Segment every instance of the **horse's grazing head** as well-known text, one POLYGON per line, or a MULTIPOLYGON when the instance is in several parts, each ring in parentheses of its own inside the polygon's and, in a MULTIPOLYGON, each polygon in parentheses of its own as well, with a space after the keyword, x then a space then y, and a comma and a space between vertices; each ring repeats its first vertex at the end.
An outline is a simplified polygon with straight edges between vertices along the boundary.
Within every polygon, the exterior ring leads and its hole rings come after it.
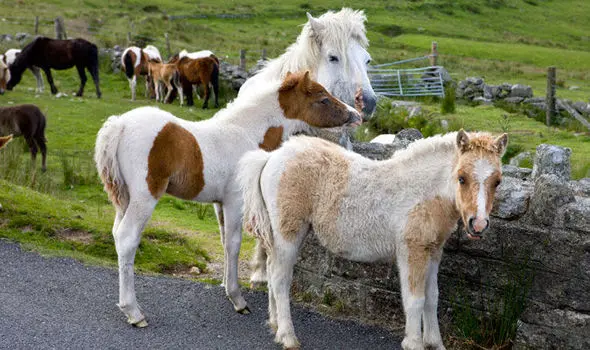
POLYGON ((363 113, 365 119, 369 119, 375 110, 377 98, 372 88, 367 71, 371 58, 367 51, 368 41, 364 24, 366 17, 363 11, 356 11, 348 8, 344 8, 338 12, 329 11, 317 18, 312 17, 308 12, 308 23, 304 26, 302 34, 309 38, 309 49, 315 57, 317 68, 316 80, 326 88, 332 94, 351 106, 355 105, 355 98, 359 90, 362 99, 363 113))
POLYGON ((508 138, 507 133, 495 138, 488 134, 468 134, 462 130, 457 133, 456 144, 459 154, 454 174, 457 182, 456 203, 470 239, 479 239, 489 225, 489 214, 491 210, 497 186, 500 184, 502 176, 501 165, 501 158, 506 149, 508 138))
POLYGON ((7 88, 7 84, 11 77, 10 71, 5 61, 5 57, 4 55, 0 55, 0 95, 4 94, 4 93, 7 88))
POLYGON ((362 119, 360 113, 354 109, 333 96, 321 85, 311 79, 309 71, 304 72, 292 73, 288 72, 279 89, 279 103, 285 115, 288 119, 298 119, 312 126, 319 127, 335 127, 345 125, 357 125, 361 123, 362 119))

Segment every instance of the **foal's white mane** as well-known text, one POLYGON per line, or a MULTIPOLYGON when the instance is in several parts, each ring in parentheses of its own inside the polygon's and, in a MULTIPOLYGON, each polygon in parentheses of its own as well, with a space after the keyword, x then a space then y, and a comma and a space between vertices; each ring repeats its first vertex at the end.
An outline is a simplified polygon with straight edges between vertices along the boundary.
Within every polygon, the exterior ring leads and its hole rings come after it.
POLYGON ((442 153, 453 152, 457 149, 456 144, 457 132, 452 132, 442 135, 437 135, 412 142, 407 148, 394 153, 391 159, 399 162, 414 161, 418 157, 426 154, 430 155, 434 153, 442 153))
MULTIPOLYGON (((232 102, 228 103, 226 107, 217 112, 210 120, 221 121, 227 121, 235 118, 239 118, 247 121, 251 114, 246 111, 251 110, 255 110, 257 115, 261 114, 260 110, 266 108, 273 109, 278 107, 278 100, 276 96, 283 80, 276 80, 267 83, 249 94, 249 98, 235 98, 232 102), (272 96, 272 101, 268 101, 264 98, 272 96), (238 115, 234 111, 239 110, 243 112, 238 115), (276 101, 276 104, 271 102, 276 101)), ((275 115, 269 114, 269 118, 275 115)))
POLYGON ((269 62, 259 73, 266 73, 272 71, 276 77, 285 77, 287 72, 295 72, 317 66, 320 59, 320 44, 327 45, 336 49, 341 55, 343 60, 345 60, 348 46, 351 40, 357 41, 363 48, 368 48, 368 41, 364 24, 366 17, 362 10, 353 10, 349 8, 344 8, 337 12, 329 11, 320 16, 317 21, 321 22, 323 28, 320 33, 314 31, 309 21, 304 25, 301 33, 298 37, 295 43, 288 47, 285 52, 279 57, 269 62))

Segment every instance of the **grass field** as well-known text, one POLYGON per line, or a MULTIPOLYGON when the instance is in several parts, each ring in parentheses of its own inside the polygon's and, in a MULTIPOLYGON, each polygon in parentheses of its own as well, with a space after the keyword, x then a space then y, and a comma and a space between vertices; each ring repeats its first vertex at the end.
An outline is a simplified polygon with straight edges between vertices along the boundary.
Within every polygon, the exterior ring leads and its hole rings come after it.
MULTIPOLYGON (((363 7, 368 16, 367 29, 374 64, 427 55, 432 41, 439 42, 440 61, 457 81, 468 76, 481 76, 491 85, 505 82, 531 84, 537 97, 545 95, 545 68, 552 64, 558 67, 558 97, 589 102, 590 87, 590 2, 583 0, 437 0, 389 1, 369 0, 362 2, 328 0, 322 1, 237 1, 220 0, 216 2, 156 0, 151 1, 49 0, 41 3, 23 0, 14 2, 0 0, 0 33, 33 32, 34 16, 40 16, 39 34, 54 36, 52 20, 59 15, 64 16, 68 35, 84 37, 103 47, 126 46, 128 31, 136 44, 153 43, 166 55, 164 32, 169 34, 172 51, 210 49, 230 63, 237 63, 239 49, 248 49, 248 63, 253 64, 264 48, 270 57, 277 57, 296 37, 308 11, 315 15, 344 6, 363 7)), ((42 173, 31 167, 23 142, 16 140, 0 153, 0 237, 16 240, 44 253, 71 256, 88 262, 116 266, 116 256, 110 232, 113 210, 99 182, 92 159, 96 133, 108 116, 122 113, 136 107, 156 104, 143 98, 143 83, 139 83, 138 101, 131 103, 127 81, 121 73, 112 73, 107 59, 101 60, 101 87, 104 98, 97 100, 92 83, 87 84, 84 98, 72 97, 79 83, 75 70, 53 73, 57 86, 67 97, 56 98, 47 93, 35 95, 33 76, 28 71, 15 90, 0 97, 0 105, 31 103, 38 105, 48 118, 48 172, 42 173)), ((158 205, 139 249, 136 265, 144 272, 187 274, 193 266, 203 270, 222 260, 222 251, 212 208, 166 196, 158 205)), ((590 176, 590 134, 550 128, 523 115, 488 106, 473 107, 458 105, 455 114, 440 115, 440 103, 426 103, 432 123, 445 119, 453 125, 468 129, 510 133, 510 144, 532 152, 539 143, 554 143, 572 148, 572 169, 575 178, 590 176)), ((180 107, 176 104, 159 106, 188 121, 211 118, 215 111, 180 107)), ((241 258, 247 259, 252 251, 253 239, 245 235, 241 258)), ((0 51, 17 46, 16 42, 2 41, 0 51)), ((233 97, 224 91, 221 104, 233 97)), ((195 276, 209 280, 214 274, 195 276)))

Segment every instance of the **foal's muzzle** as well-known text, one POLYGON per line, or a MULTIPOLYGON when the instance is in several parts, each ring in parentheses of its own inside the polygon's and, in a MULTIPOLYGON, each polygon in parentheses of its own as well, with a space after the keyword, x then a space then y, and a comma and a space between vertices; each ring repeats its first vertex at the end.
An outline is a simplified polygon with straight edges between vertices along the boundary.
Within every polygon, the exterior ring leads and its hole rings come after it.
POLYGON ((489 228, 489 219, 480 220, 476 220, 476 218, 474 217, 470 217, 468 221, 467 230, 467 232, 468 238, 473 239, 480 239, 485 231, 489 228))
POLYGON ((346 125, 353 126, 357 126, 361 125, 363 121, 362 117, 359 113, 354 111, 350 111, 349 113, 349 117, 346 123, 346 125))

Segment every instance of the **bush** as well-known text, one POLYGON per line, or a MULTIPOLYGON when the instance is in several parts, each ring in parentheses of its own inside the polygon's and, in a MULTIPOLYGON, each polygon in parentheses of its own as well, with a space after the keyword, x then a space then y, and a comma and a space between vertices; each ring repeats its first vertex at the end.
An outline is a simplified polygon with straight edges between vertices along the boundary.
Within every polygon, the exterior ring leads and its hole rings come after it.
POLYGON ((456 98, 456 88, 455 83, 449 82, 444 85, 445 94, 441 106, 441 114, 447 114, 454 113, 456 110, 455 102, 456 98))

